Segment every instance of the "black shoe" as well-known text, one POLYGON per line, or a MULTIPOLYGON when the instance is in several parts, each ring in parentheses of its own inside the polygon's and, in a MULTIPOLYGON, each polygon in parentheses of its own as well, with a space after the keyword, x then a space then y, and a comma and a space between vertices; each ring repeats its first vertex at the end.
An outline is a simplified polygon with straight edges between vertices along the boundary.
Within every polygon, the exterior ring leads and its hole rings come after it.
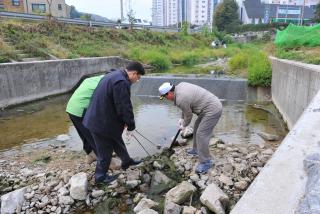
POLYGON ((137 160, 131 159, 131 161, 123 165, 122 164, 122 169, 125 170, 129 168, 131 166, 137 165, 141 163, 142 161, 141 160, 137 160))
POLYGON ((95 181, 95 183, 99 185, 99 184, 103 184, 107 185, 116 180, 119 176, 119 174, 115 174, 117 175, 111 175, 113 176, 106 175, 106 178, 103 180, 99 181, 95 181))

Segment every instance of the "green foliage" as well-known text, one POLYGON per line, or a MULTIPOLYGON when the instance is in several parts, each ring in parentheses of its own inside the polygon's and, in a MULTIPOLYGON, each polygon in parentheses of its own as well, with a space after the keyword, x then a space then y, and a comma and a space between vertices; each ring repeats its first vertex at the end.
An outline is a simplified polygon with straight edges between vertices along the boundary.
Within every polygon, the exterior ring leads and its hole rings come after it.
POLYGON ((225 30, 229 33, 239 33, 251 31, 255 32, 258 31, 267 31, 271 30, 273 31, 277 29, 281 29, 285 28, 288 24, 289 23, 279 23, 273 22, 275 23, 261 24, 249 24, 241 25, 239 24, 234 26, 230 26, 225 30))
POLYGON ((248 80, 250 85, 255 86, 270 86, 271 84, 272 72, 271 65, 268 58, 266 54, 261 52, 258 52, 250 56, 248 64, 248 80))
POLYGON ((215 10, 214 17, 214 24, 218 29, 219 31, 223 31, 227 29, 228 27, 228 25, 234 26, 239 24, 238 15, 238 6, 235 0, 223 0, 223 2, 219 4, 215 10))
POLYGON ((182 35, 187 36, 188 34, 188 30, 189 24, 187 22, 183 22, 181 29, 181 31, 182 35))
POLYGON ((316 6, 314 14, 314 21, 318 23, 320 23, 320 4, 319 2, 316 6))
POLYGON ((151 51, 146 51, 143 56, 144 59, 146 59, 146 62, 151 65, 155 67, 156 69, 161 70, 165 70, 170 68, 171 66, 171 62, 168 56, 168 55, 165 54, 155 50, 149 50, 151 51))
POLYGON ((248 61, 249 57, 247 53, 245 52, 240 52, 240 53, 233 56, 229 61, 229 67, 231 71, 234 71, 240 69, 244 69, 248 67, 248 61))

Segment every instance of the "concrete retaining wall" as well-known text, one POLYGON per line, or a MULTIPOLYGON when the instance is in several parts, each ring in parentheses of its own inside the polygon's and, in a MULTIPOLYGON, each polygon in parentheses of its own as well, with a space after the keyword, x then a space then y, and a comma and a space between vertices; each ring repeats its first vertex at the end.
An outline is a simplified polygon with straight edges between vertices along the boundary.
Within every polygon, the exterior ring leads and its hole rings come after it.
MULTIPOLYGON (((319 129, 320 125, 320 66, 312 65, 285 60, 271 58, 273 70, 272 85, 272 98, 275 104, 286 121, 291 130, 272 157, 261 171, 231 212, 231 214, 293 214, 298 213, 298 206, 305 193, 307 178, 307 174, 304 168, 304 160, 308 155, 320 152, 320 133, 319 129)), ((319 196, 315 195, 314 200, 318 200, 319 196)))
POLYGON ((48 96, 67 92, 75 86, 83 76, 90 75, 103 72, 113 67, 124 67, 127 63, 129 61, 118 57, 99 57, 97 58, 84 58, 72 60, 55 60, 36 62, 12 63, 8 63, 0 64, 0 108, 35 100, 48 96))
POLYGON ((275 58, 271 58, 272 64, 272 99, 274 103, 277 107, 288 125, 289 129, 291 129, 308 105, 313 98, 320 89, 320 66, 316 65, 311 65, 303 63, 288 60, 284 60, 275 58))
POLYGON ((159 96, 158 87, 164 82, 169 82, 175 84, 175 85, 181 82, 187 82, 195 84, 207 89, 208 90, 213 93, 221 99, 232 100, 257 101, 261 101, 270 100, 270 93, 269 88, 253 88, 247 86, 247 80, 243 79, 216 78, 208 77, 193 77, 189 75, 184 76, 146 76, 142 78, 140 82, 132 86, 132 94, 140 96, 159 96))

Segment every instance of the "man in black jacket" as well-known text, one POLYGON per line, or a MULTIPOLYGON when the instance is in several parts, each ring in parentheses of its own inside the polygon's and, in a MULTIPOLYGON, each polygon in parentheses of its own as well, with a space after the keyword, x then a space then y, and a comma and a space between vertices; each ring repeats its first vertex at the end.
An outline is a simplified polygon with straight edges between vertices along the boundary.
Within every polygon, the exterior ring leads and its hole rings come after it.
POLYGON ((145 72, 143 66, 137 62, 130 62, 125 70, 121 70, 115 71, 105 76, 99 83, 93 94, 90 104, 86 112, 83 122, 84 126, 89 129, 93 137, 97 152, 97 162, 95 174, 95 179, 96 183, 110 183, 118 177, 107 175, 112 156, 113 150, 122 159, 122 168, 124 169, 141 162, 134 161, 129 155, 122 138, 123 129, 127 128, 127 131, 133 131, 135 128, 134 114, 130 97, 130 90, 131 84, 137 82, 145 72))

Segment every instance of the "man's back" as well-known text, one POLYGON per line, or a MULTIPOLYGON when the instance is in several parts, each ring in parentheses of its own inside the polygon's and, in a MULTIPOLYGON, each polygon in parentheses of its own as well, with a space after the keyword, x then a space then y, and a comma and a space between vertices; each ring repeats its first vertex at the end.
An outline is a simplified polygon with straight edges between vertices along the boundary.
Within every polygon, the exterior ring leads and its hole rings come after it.
POLYGON ((106 135, 121 136, 125 123, 129 126, 134 126, 134 118, 132 110, 132 106, 130 98, 130 83, 125 72, 126 71, 116 71, 107 75, 101 80, 96 89, 92 97, 91 102, 85 115, 83 123, 90 131, 106 135))

